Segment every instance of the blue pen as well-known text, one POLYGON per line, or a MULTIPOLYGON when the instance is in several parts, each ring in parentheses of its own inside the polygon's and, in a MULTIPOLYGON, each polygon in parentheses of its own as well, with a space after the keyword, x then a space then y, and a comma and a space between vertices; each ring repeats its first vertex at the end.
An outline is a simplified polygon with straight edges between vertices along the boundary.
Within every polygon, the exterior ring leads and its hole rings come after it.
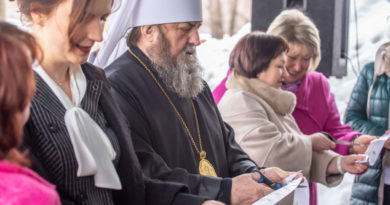
POLYGON ((277 189, 281 188, 281 184, 273 182, 264 175, 263 174, 262 172, 258 171, 259 175, 260 173, 260 179, 256 182, 261 183, 263 183, 267 185, 273 189, 273 190, 277 190, 277 189))

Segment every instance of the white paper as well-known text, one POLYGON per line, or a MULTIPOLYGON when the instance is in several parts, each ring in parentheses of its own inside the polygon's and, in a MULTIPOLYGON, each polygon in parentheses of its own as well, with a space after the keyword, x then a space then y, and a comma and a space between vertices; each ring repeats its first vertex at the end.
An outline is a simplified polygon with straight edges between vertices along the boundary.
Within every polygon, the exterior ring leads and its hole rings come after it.
POLYGON ((299 178, 294 180, 285 186, 277 190, 276 190, 260 199, 261 200, 256 201, 253 205, 268 205, 275 204, 284 198, 295 190, 296 190, 298 186, 302 180, 302 177, 299 178))
POLYGON ((384 184, 389 185, 390 185, 390 167, 386 166, 384 168, 384 184))
MULTIPOLYGON (((310 196, 309 185, 308 181, 304 176, 303 179, 304 180, 297 188, 294 193, 294 205, 309 205, 310 201, 310 196)), ((284 186, 292 182, 297 175, 303 171, 301 170, 289 176, 282 180, 281 184, 284 186)))
POLYGON ((368 155, 363 155, 366 157, 362 160, 356 160, 356 163, 366 163, 370 161, 367 159, 369 159, 368 155))
POLYGON ((371 141, 371 142, 367 149, 365 153, 368 157, 369 164, 371 165, 371 166, 375 164, 375 163, 379 157, 382 150, 385 142, 390 136, 390 134, 387 134, 380 137, 381 138, 371 141))
POLYGON ((283 179, 280 183, 283 187, 284 186, 292 182, 296 176, 302 172, 302 170, 300 170, 296 172, 283 179))
POLYGON ((309 205, 310 203, 310 194, 308 181, 304 176, 304 182, 300 184, 297 188, 294 193, 294 201, 293 205, 309 205))

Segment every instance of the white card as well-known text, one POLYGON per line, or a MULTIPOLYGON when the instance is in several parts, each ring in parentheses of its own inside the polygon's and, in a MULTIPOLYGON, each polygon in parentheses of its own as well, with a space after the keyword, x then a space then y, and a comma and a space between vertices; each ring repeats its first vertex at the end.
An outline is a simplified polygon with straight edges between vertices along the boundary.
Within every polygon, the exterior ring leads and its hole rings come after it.
POLYGON ((294 196, 294 200, 293 205, 309 205, 310 203, 310 194, 308 181, 304 176, 304 182, 300 184, 296 190, 295 189, 294 196))
POLYGON ((293 181, 296 176, 302 172, 302 170, 300 170, 296 172, 283 179, 280 183, 283 187, 284 186, 288 184, 293 181))
POLYGON ((371 166, 375 164, 375 163, 379 157, 382 150, 385 142, 390 136, 390 134, 387 134, 380 137, 381 138, 371 141, 371 142, 367 149, 365 153, 368 156, 369 160, 368 158, 369 163, 371 166))
POLYGON ((369 162, 369 158, 366 154, 365 157, 363 160, 356 160, 356 163, 363 163, 361 164, 369 162))

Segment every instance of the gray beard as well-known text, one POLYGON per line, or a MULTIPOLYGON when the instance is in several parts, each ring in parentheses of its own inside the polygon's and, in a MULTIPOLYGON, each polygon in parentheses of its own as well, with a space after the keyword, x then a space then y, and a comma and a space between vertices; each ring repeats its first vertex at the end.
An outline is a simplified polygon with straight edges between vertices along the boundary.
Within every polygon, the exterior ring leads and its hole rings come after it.
POLYGON ((183 98, 194 98, 202 91, 204 86, 202 78, 200 76, 199 71, 200 65, 196 57, 195 46, 187 46, 178 56, 176 60, 172 59, 169 54, 169 44, 168 40, 166 40, 164 35, 160 33, 161 40, 161 44, 148 49, 148 52, 151 58, 152 65, 157 72, 159 76, 168 89, 177 94, 183 98), (186 52, 194 53, 190 56, 187 56, 186 52))

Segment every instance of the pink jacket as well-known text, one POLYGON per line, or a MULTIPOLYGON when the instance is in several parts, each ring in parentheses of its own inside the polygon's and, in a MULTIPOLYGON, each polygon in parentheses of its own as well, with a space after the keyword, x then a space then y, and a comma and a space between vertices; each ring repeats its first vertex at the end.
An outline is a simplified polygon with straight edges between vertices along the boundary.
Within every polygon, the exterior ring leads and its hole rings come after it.
MULTIPOLYGON (((330 91, 329 84, 325 76, 321 73, 313 71, 307 74, 303 77, 300 85, 295 93, 297 100, 297 104, 292 114, 302 132, 307 135, 322 131, 328 132, 330 134, 336 139, 347 141, 351 141, 353 137, 361 133, 353 131, 351 127, 347 125, 341 124, 340 118, 333 95, 330 91)), ((317 189, 316 184, 310 182, 310 205, 317 205, 317 189)), ((334 151, 343 155, 348 155, 348 146, 344 145, 337 145, 334 151)))
POLYGON ((14 164, 8 162, 0 161, 0 204, 15 205, 27 205, 31 204, 38 205, 59 205, 60 203, 59 197, 56 191, 54 186, 50 184, 30 169, 14 164))
POLYGON ((228 77, 230 74, 230 70, 228 70, 228 72, 226 76, 218 86, 213 90, 212 94, 216 104, 218 104, 220 100, 226 91, 227 89, 225 85, 226 82, 228 77))
MULTIPOLYGON (((362 134, 361 133, 353 131, 351 127, 347 125, 341 124, 340 118, 333 95, 330 91, 329 84, 325 76, 321 73, 315 71, 305 75, 302 80, 295 94, 297 98, 297 104, 295 109, 293 115, 299 127, 303 133, 308 135, 317 132, 324 131, 329 133, 336 139, 347 141, 351 141, 354 136, 362 134)), ((344 145, 337 145, 334 151, 343 155, 348 155, 348 146, 344 145)))

